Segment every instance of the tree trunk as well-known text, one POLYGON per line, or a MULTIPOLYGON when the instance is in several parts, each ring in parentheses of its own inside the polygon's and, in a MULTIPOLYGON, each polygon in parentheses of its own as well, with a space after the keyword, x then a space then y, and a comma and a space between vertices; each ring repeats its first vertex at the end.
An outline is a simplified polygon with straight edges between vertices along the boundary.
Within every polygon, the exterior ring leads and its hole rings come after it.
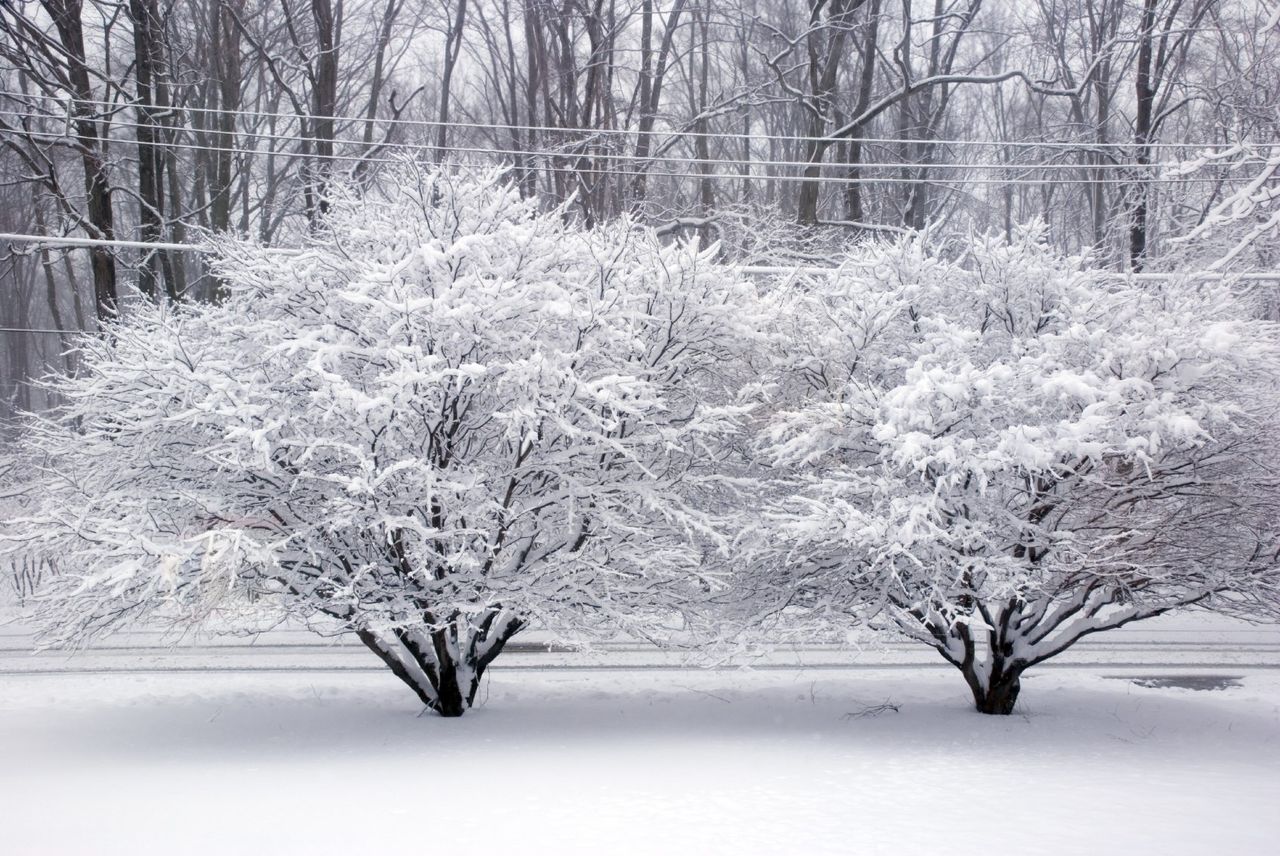
POLYGON ((976 709, 981 713, 999 715, 1008 715, 1012 713, 1020 691, 1020 678, 1017 674, 1004 676, 1000 681, 994 683, 982 693, 975 691, 974 696, 976 709))
POLYGON ((638 174, 633 178, 631 190, 633 211, 639 213, 646 201, 649 160, 653 147, 653 134, 670 57, 673 49, 674 38, 687 0, 676 0, 666 17, 660 46, 655 56, 652 47, 653 26, 655 14, 653 0, 645 0, 642 7, 641 66, 638 86, 639 120, 635 153, 635 168, 638 174))
POLYGON ((1138 173, 1130 187, 1132 198, 1129 243, 1129 266, 1132 271, 1140 272, 1144 267, 1148 241, 1148 210, 1149 176, 1146 171, 1150 163, 1152 120, 1152 113, 1155 97, 1155 84, 1152 72, 1152 45, 1156 0, 1144 0, 1137 65, 1136 94, 1137 107, 1134 124, 1135 159, 1138 165, 1138 173))
MULTIPOLYGON (((709 142, 710 126, 706 118, 708 105, 710 54, 709 47, 709 27, 708 16, 705 10, 700 7, 694 10, 694 17, 701 40, 699 73, 697 94, 698 112, 699 117, 695 124, 695 150, 700 172, 705 176, 709 176, 712 171, 709 142)), ((713 183, 711 177, 703 177, 700 182, 700 212, 703 217, 710 217, 715 204, 713 183)))
POLYGON ((403 0, 388 0, 384 11, 375 46, 373 70, 370 85, 370 92, 365 112, 365 120, 363 134, 363 142, 366 152, 371 151, 374 138, 374 128, 382 89, 385 83, 384 69, 387 50, 391 40, 399 12, 403 5, 403 0))
POLYGON ((209 228, 222 234, 230 229, 232 204, 231 193, 236 141, 236 114, 242 107, 241 35, 233 16, 243 11, 243 0, 229 0, 233 5, 217 4, 211 6, 208 28, 212 38, 209 63, 217 84, 211 88, 209 106, 216 106, 218 112, 202 113, 202 121, 209 123, 215 150, 211 154, 207 180, 210 204, 209 228))
POLYGON ((341 48, 340 43, 342 5, 334 6, 330 0, 311 0, 311 12, 317 43, 312 74, 311 115, 309 123, 316 161, 305 194, 308 199, 308 221, 313 231, 328 209, 328 187, 334 170, 335 118, 337 111, 338 85, 338 55, 341 48))
POLYGON ((440 163, 445 160, 448 149, 448 136, 452 80, 460 54, 467 11, 467 0, 458 0, 455 15, 449 20, 445 38, 445 47, 440 88, 436 149, 436 162, 440 163))
MULTIPOLYGON (((870 0, 865 33, 860 50, 861 66, 857 99, 852 115, 859 116, 864 114, 870 105, 873 93, 876 63, 876 51, 879 35, 881 0, 870 0)), ((860 126, 851 130, 846 162, 849 166, 846 189, 846 218, 856 223, 864 221, 865 215, 859 165, 862 157, 862 142, 859 138, 864 129, 860 126)))
MULTIPOLYGON (((137 174, 138 180, 140 240, 146 243, 158 243, 164 238, 164 164, 159 115, 167 111, 167 99, 164 86, 163 26, 156 0, 130 0, 128 10, 133 32, 136 106, 137 114, 136 137, 138 161, 137 174)), ((160 295, 162 277, 170 298, 177 298, 177 293, 163 255, 159 250, 147 250, 142 255, 138 268, 139 286, 143 293, 155 300, 160 295)))
POLYGON ((1020 677, 1025 667, 1020 665, 1013 665, 997 663, 991 665, 988 674, 982 674, 985 670, 983 664, 975 663, 969 667, 961 669, 970 688, 975 702, 975 707, 980 713, 998 715, 1008 715, 1012 713, 1020 692, 1020 677))
MULTIPOLYGON (((58 34, 58 41, 67 60, 66 74, 74 100, 71 104, 70 111, 83 167, 86 199, 86 223, 91 238, 108 241, 115 239, 111 190, 106 161, 106 132, 98 129, 94 99, 86 56, 83 25, 81 20, 82 0, 44 0, 44 8, 53 21, 58 34)), ((117 286, 115 258, 109 246, 99 245, 89 249, 98 319, 105 320, 116 315, 117 286)))
POLYGON ((826 143, 818 139, 826 130, 825 122, 815 117, 809 125, 810 138, 805 143, 804 159, 806 163, 802 174, 805 180, 800 185, 797 206, 797 222, 802 225, 816 225, 818 221, 818 209, 821 184, 821 161, 828 147, 826 143))
POLYGON ((509 610, 494 607, 476 616, 459 615, 441 624, 431 622, 432 629, 359 630, 357 635, 428 708, 445 717, 459 717, 472 706, 485 671, 513 636, 525 625, 509 610))
MULTIPOLYGON (((810 92, 806 100, 810 116, 808 133, 811 138, 805 142, 804 160, 807 164, 803 171, 804 181, 800 183, 797 207, 797 222, 802 225, 817 225, 822 168, 821 163, 830 144, 821 139, 827 132, 827 116, 834 106, 834 98, 848 29, 846 16, 850 11, 846 0, 839 0, 830 4, 826 18, 827 26, 820 28, 821 12, 826 3, 810 3, 810 32, 806 39, 809 61, 807 71, 810 92), (829 28, 835 28, 833 33, 827 33, 829 28)), ((854 11, 861 6, 864 0, 852 3, 854 11)))

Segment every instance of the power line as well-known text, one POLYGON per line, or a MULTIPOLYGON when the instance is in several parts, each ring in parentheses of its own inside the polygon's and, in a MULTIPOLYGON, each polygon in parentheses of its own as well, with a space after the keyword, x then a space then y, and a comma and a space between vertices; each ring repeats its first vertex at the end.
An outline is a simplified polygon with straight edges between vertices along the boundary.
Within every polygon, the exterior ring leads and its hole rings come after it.
MULTIPOLYGON (((804 161, 723 157, 702 159, 687 155, 647 155, 642 157, 616 152, 560 151, 552 149, 533 149, 452 146, 445 148, 450 153, 502 154, 547 158, 572 158, 632 162, 654 161, 691 164, 709 163, 753 167, 789 167, 829 169, 890 169, 917 168, 951 170, 968 169, 1024 172, 1061 170, 1066 171, 1149 171, 1162 165, 1132 162, 1095 164, 988 162, 952 162, 924 163, 900 161, 892 162, 861 162, 854 164, 831 161, 804 161)), ((340 145, 367 146, 371 149, 393 149, 417 152, 440 150, 435 144, 388 141, 384 142, 368 142, 341 137, 325 141, 340 145)), ((318 138, 297 134, 286 134, 249 130, 236 130, 230 136, 270 141, 316 142, 318 138)), ((148 124, 135 121, 115 120, 111 128, 170 130, 185 135, 201 133, 222 134, 216 131, 205 132, 194 128, 148 124)), ((0 110, 0 115, 37 119, 52 118, 44 114, 0 110)), ((312 153, 288 152, 299 157, 328 157, 312 153)), ((160 148, 175 144, 158 141, 152 144, 160 148)), ((285 154, 284 150, 267 149, 268 154, 285 154)), ((196 144, 199 148, 209 150, 228 150, 196 144)), ((52 134, 44 131, 31 131, 30 134, 52 134)), ((68 133, 57 136, 73 139, 68 133)))
MULTIPOLYGON (((1165 272, 1139 272, 1094 270, 1089 273, 1101 278, 1143 282, 1161 282, 1182 279, 1201 281, 1222 281, 1267 282, 1280 281, 1280 272, 1259 272, 1225 273, 1218 271, 1205 271, 1181 273, 1165 272)), ((841 268, 768 266, 742 266, 735 269, 745 273, 757 275, 774 275, 778 276, 795 275, 833 276, 843 272, 841 268)))
POLYGON ((0 332, 19 333, 51 334, 62 335, 73 335, 88 331, 76 330, 60 330, 48 328, 31 328, 0 326, 0 332))
MULTIPOLYGON (((447 127, 502 131, 530 131, 565 134, 700 137, 768 141, 829 142, 828 137, 745 133, 728 131, 722 132, 655 129, 647 131, 619 128, 576 128, 508 123, 483 123, 392 118, 369 118, 344 115, 324 116, 304 115, 295 113, 238 109, 234 110, 174 105, 162 111, 229 115, 240 117, 302 119, 321 119, 358 124, 387 124, 432 128, 447 127)), ((1036 141, 933 139, 916 141, 881 137, 847 137, 842 142, 897 145, 914 142, 953 146, 1032 148, 1136 149, 1140 145, 1133 143, 1074 141, 1036 141)), ((37 99, 53 102, 65 108, 68 117, 72 107, 79 105, 103 106, 118 110, 147 107, 133 103, 94 99, 65 98, 43 93, 26 93, 0 90, 0 96, 19 101, 37 99)), ((1231 150, 1238 146, 1232 143, 1187 141, 1179 143, 1151 142, 1140 147, 1161 149, 1231 150)), ((49 118, 61 118, 49 113, 49 118)))
MULTIPOLYGON (((205 245, 158 242, 135 241, 118 239, 100 239, 72 236, 44 236, 21 233, 0 233, 0 241, 31 243, 41 243, 59 246, 86 247, 113 247, 158 250, 208 252, 211 248, 205 245)), ((273 254, 298 255, 302 250, 283 248, 271 248, 267 251, 273 254)))
MULTIPOLYGON (((1084 178, 1056 178, 1052 180, 1024 178, 964 178, 950 179, 871 176, 831 176, 813 177, 796 174, 722 173, 664 170, 632 170, 553 165, 545 168, 566 173, 597 173, 602 177, 626 176, 631 177, 749 180, 835 183, 839 184, 930 185, 941 187, 1029 185, 1042 186, 1047 184, 1096 185, 1099 180, 1084 178)), ((167 142, 155 145, 165 148, 264 156, 278 156, 289 159, 308 159, 373 164, 390 164, 403 162, 399 158, 391 157, 273 151, 238 147, 207 146, 190 143, 167 142)), ((1140 180, 1146 185, 1171 184, 1221 183, 1222 178, 1200 177, 1153 177, 1140 180)), ((29 137, 39 137, 51 142, 74 139, 64 134, 41 132, 24 132, 29 137)), ((474 149, 479 154, 504 157, 523 153, 493 149, 474 149)), ((530 155, 548 157, 575 157, 558 153, 524 152, 530 155)), ((443 165, 476 166, 458 161, 445 161, 443 165)), ((713 165, 711 161, 689 160, 693 163, 713 165)), ((916 163, 902 166, 924 166, 916 163)))

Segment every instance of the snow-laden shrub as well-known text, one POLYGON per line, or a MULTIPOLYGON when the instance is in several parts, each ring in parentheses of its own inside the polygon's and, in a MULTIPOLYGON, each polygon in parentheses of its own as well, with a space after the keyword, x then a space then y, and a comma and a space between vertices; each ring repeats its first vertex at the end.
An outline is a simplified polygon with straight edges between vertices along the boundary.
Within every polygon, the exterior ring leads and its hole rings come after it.
POLYGON ((324 232, 293 258, 227 240, 214 267, 230 296, 214 307, 138 308, 102 337, 84 341, 79 373, 51 381, 66 407, 32 423, 26 450, 44 461, 37 509, 9 528, 10 549, 54 558, 61 572, 44 599, 43 616, 55 641, 73 642, 147 616, 195 623, 251 598, 305 618, 321 616, 353 632, 434 711, 456 716, 470 706, 484 670, 514 634, 531 623, 572 633, 655 632, 719 584, 703 572, 701 557, 723 540, 715 521, 695 499, 715 486, 717 450, 737 430, 738 412, 731 404, 742 362, 761 325, 753 288, 695 247, 668 247, 626 223, 586 233, 491 178, 449 178, 405 168, 381 198, 337 195, 324 232))
POLYGON ((771 573, 763 590, 774 601, 840 621, 875 619, 935 648, 963 672, 980 711, 1009 713, 1024 670, 1060 652, 1085 635, 1190 604, 1260 613, 1280 603, 1277 529, 1277 380, 1280 376, 1276 325, 1248 320, 1226 291, 1185 286, 1125 286, 1091 272, 1081 259, 1057 256, 1032 228, 1010 242, 979 240, 965 258, 940 261, 918 237, 859 251, 845 260, 841 276, 807 279, 786 296, 788 336, 779 354, 778 389, 758 435, 760 456, 782 479, 757 534, 771 573))

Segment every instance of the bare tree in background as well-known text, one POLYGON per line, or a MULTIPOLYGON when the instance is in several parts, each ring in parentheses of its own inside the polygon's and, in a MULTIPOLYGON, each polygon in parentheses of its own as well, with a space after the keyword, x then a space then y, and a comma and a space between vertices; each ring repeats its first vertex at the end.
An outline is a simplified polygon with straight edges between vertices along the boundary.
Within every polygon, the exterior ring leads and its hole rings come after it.
MULTIPOLYGON (((99 108, 97 99, 112 94, 113 83, 105 72, 91 67, 86 45, 82 0, 41 0, 40 7, 46 14, 53 32, 17 7, 0 3, 0 55, 36 92, 64 103, 67 124, 73 133, 65 140, 79 156, 83 176, 84 200, 79 203, 66 186, 50 153, 50 139, 29 115, 0 119, 6 145, 18 155, 29 173, 42 182, 59 205, 61 214, 77 227, 82 228, 90 238, 109 241, 116 238, 111 179, 108 173, 108 137, 112 114, 99 108)), ((99 318, 111 317, 115 312, 118 291, 116 261, 110 248, 97 245, 90 250, 96 309, 99 318)))
MULTIPOLYGON (((1003 229, 1039 216, 1058 247, 1091 250, 1109 267, 1168 271, 1194 256, 1188 243, 1171 244, 1259 175, 1246 154, 1197 162, 1193 142, 1264 144, 1277 138, 1276 25, 1267 9, 1244 0, 1036 0, 1035 4, 972 0, 446 0, 426 4, 395 0, 35 0, 0 4, 0 168, 4 180, 24 185, 17 232, 186 245, 209 233, 236 232, 265 244, 294 245, 323 218, 329 182, 349 175, 368 186, 393 153, 455 165, 508 165, 524 196, 555 204, 574 198, 571 216, 596 225, 624 213, 659 226, 669 240, 697 231, 725 238, 724 253, 821 265, 848 236, 939 224, 958 232, 1003 229), (1161 164, 1194 162, 1197 171, 1169 172, 1161 164)), ((106 317, 131 289, 156 300, 217 298, 222 289, 197 252, 97 246, 35 248, 39 287, 4 291, 6 301, 23 294, 31 327, 79 328, 75 306, 106 317)), ((1232 258, 1269 259, 1262 246, 1232 258)), ((22 365, 45 364, 44 352, 22 365)))

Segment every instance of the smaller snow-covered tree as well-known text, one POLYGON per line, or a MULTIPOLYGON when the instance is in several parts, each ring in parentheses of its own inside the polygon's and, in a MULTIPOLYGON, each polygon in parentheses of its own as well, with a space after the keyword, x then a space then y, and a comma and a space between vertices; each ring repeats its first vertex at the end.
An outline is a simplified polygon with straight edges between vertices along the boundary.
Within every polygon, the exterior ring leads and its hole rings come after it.
POLYGON ((483 673, 513 635, 531 623, 574 633, 653 632, 717 584, 702 571, 701 556, 720 536, 712 518, 691 501, 713 480, 718 444, 736 430, 736 354, 758 335, 753 286, 726 273, 695 247, 667 247, 625 224, 584 233, 491 178, 471 179, 424 174, 406 166, 378 199, 336 194, 325 231, 297 257, 274 255, 245 243, 227 242, 215 267, 230 295, 216 307, 138 308, 103 337, 84 341, 80 372, 51 381, 67 405, 53 417, 32 420, 26 451, 44 462, 42 478, 28 490, 38 507, 8 528, 9 550, 56 558, 60 573, 43 598, 53 640, 74 643, 141 617, 194 623, 251 598, 355 633, 427 706, 449 717, 470 707, 483 673))
POLYGON ((1275 325, 1249 320, 1224 292, 1182 286, 1136 289, 1093 276, 1081 260, 1056 256, 1033 228, 1009 243, 981 240, 963 260, 941 261, 918 237, 863 250, 848 259, 840 276, 809 281, 788 297, 790 332, 780 392, 759 437, 766 460, 790 473, 761 528, 766 554, 780 574, 786 602, 842 619, 886 623, 936 650, 962 672, 982 713, 1011 713, 1024 672, 1090 634, 1192 604, 1259 614, 1280 604, 1277 523, 1277 333, 1275 325))

